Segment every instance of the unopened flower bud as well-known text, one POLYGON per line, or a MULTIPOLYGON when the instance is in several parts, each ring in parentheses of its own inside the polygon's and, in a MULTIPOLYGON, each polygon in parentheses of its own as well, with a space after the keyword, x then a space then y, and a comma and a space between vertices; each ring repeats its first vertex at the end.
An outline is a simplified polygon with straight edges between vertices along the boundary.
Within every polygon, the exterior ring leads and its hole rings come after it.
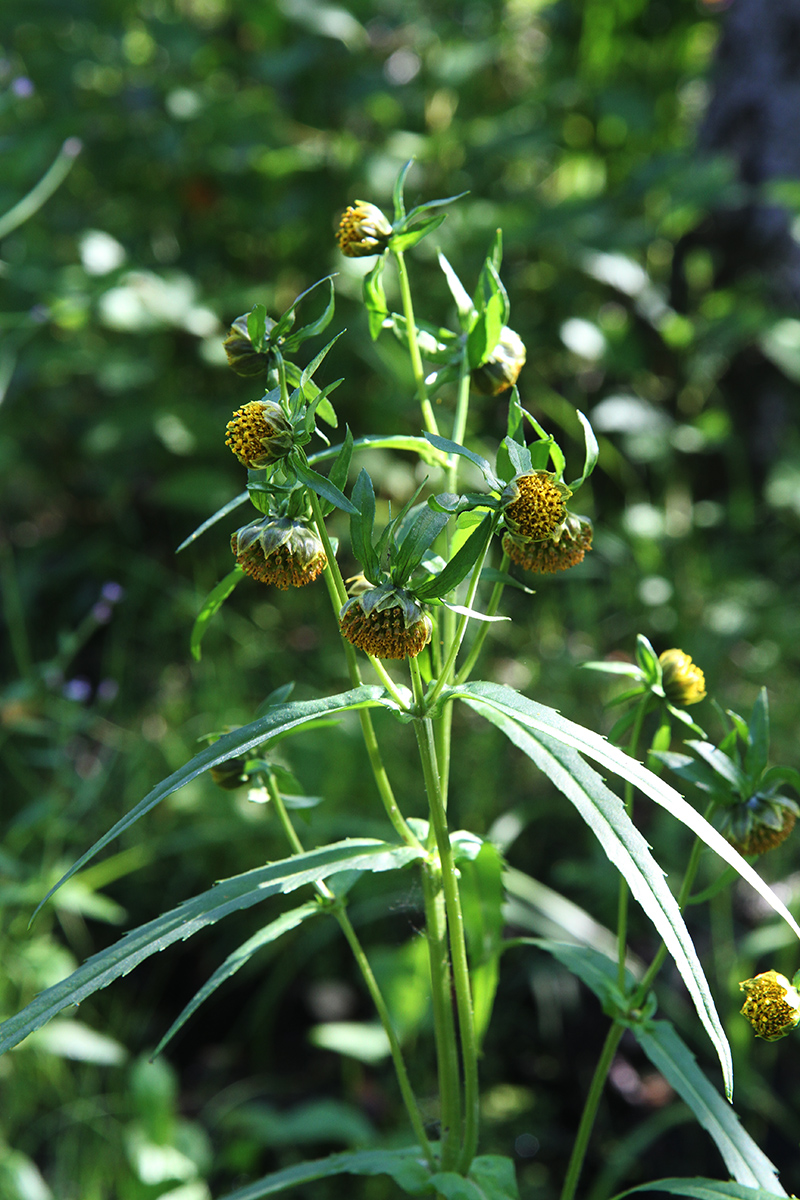
POLYGON ((307 524, 287 518, 267 518, 261 521, 256 521, 234 533, 231 540, 231 548, 240 567, 256 581, 274 585, 282 590, 292 587, 302 587, 314 581, 327 566, 327 559, 321 540, 307 524))
POLYGON ((243 465, 249 468, 258 469, 287 456, 292 448, 293 440, 291 423, 279 404, 269 401, 254 401, 237 410, 226 426, 227 432, 225 442, 243 465))
POLYGON ((508 530, 514 535, 532 541, 552 538, 559 533, 567 518, 566 500, 571 494, 571 490, 548 471, 536 470, 517 477, 505 489, 501 498, 504 504, 504 516, 508 530))
POLYGON ((499 340, 487 360, 471 370, 471 382, 475 390, 484 395, 498 395, 514 385, 526 360, 526 348, 518 334, 507 326, 503 326, 499 340))
MULTIPOLYGON (((257 351, 254 347, 249 334, 247 322, 249 314, 244 314, 234 321, 227 336, 223 342, 229 365, 238 375, 249 377, 265 374, 269 367, 271 355, 268 351, 257 351)), ((266 333, 269 333, 277 323, 266 317, 266 333)))
POLYGON ((592 524, 588 519, 568 513, 565 524, 553 537, 535 541, 507 532, 503 539, 503 549, 512 561, 524 569, 536 573, 554 573, 565 570, 580 563, 591 548, 592 538, 592 524))
POLYGON ((695 665, 689 655, 676 647, 663 652, 658 658, 662 668, 662 684, 666 698, 670 703, 683 706, 688 706, 699 702, 705 698, 706 692, 704 675, 701 669, 695 665))
POLYGON ((788 1034, 800 1021, 800 997, 795 987, 785 976, 772 969, 753 978, 740 982, 739 988, 747 994, 741 1012, 750 1022, 757 1036, 769 1041, 776 1041, 788 1034))
POLYGON ((337 239, 342 253, 349 257, 360 257, 384 253, 392 233, 392 227, 380 209, 373 204, 357 200, 354 205, 348 207, 342 217, 338 228, 337 239))
POLYGON ((209 772, 214 783, 226 790, 232 790, 246 784, 249 780, 245 771, 246 760, 240 756, 225 760, 210 768, 209 772))
POLYGON ((431 639, 432 622, 420 603, 406 590, 385 584, 361 593, 348 600, 340 612, 340 626, 343 636, 354 645, 377 659, 404 659, 417 656, 431 639))

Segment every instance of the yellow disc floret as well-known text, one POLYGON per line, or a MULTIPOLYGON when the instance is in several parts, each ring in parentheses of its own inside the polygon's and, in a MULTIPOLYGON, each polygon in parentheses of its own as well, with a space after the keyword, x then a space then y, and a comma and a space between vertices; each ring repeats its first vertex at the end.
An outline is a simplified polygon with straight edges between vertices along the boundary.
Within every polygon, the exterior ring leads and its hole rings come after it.
POLYGON ((432 621, 417 600, 404 589, 386 584, 355 594, 343 607, 339 616, 341 632, 347 640, 373 657, 383 659, 404 659, 416 657, 429 642, 432 634, 432 621))
POLYGON ((227 433, 225 442, 243 465, 249 468, 256 469, 285 456, 292 444, 290 423, 279 404, 263 401, 256 401, 247 404, 236 411, 226 427, 227 433))
POLYGON ((504 497, 509 500, 504 509, 506 523, 511 533, 532 541, 551 538, 558 533, 567 516, 566 500, 571 494, 570 489, 549 472, 539 469, 517 477, 507 488, 504 497))
POLYGON ((750 1022, 757 1036, 769 1041, 779 1040, 791 1031, 800 1021, 800 996, 795 988, 785 976, 772 969, 753 978, 740 982, 739 988, 747 994, 741 1012, 750 1022))
POLYGON ((339 246, 343 254, 349 257, 360 257, 383 253, 387 246, 392 232, 392 227, 379 208, 371 203, 357 200, 354 205, 348 207, 341 219, 337 235, 339 246))
POLYGON ((537 573, 554 573, 568 569, 580 563, 591 549, 592 539, 592 523, 587 519, 568 514, 566 523, 559 535, 542 540, 534 541, 508 533, 503 537, 503 549, 510 559, 525 570, 537 573))

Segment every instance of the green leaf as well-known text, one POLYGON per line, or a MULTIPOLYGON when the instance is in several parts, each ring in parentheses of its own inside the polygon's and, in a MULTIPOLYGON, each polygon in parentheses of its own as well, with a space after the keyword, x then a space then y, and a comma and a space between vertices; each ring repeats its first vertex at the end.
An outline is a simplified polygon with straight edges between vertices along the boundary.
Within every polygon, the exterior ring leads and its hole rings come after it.
POLYGON ((483 519, 480 525, 471 535, 441 572, 431 580, 423 583, 414 589, 420 599, 430 599, 444 597, 465 578, 474 565, 485 551, 491 537, 493 528, 493 517, 489 515, 483 519))
POLYGON ((243 755, 254 748, 287 735, 292 730, 337 713, 359 708, 380 706, 395 707, 378 686, 363 686, 337 695, 271 707, 263 717, 222 736, 161 782, 82 855, 50 890, 34 911, 34 916, 59 887, 70 878, 97 853, 165 798, 210 768, 230 758, 243 755))
POLYGON ((525 474, 533 470, 533 465, 530 451, 525 444, 517 442, 508 436, 502 441, 498 451, 497 460, 498 473, 508 482, 516 476, 525 474), (501 462, 505 458, 508 463, 508 473, 501 468, 501 462))
POLYGON ((589 669, 611 674, 628 676, 637 680, 642 680, 643 674, 642 669, 633 663, 623 662, 588 661, 580 664, 582 669, 589 669))
POLYGON ((592 427, 588 419, 579 409, 575 411, 583 429, 585 446, 585 460, 582 474, 574 481, 568 485, 572 491, 576 491, 592 473, 597 463, 599 454, 599 447, 592 427))
POLYGON ((402 586, 419 566, 425 554, 448 523, 450 514, 434 511, 426 505, 416 517, 397 548, 391 564, 391 577, 394 582, 402 586))
POLYGON ((766 769, 768 761, 770 738, 770 732, 768 698, 766 688, 762 687, 753 707, 748 728, 749 738, 749 743, 745 752, 745 769, 752 780, 757 780, 766 769))
POLYGON ((438 257, 439 264, 444 274, 458 311, 460 324, 463 331, 468 331, 472 321, 475 311, 472 300, 449 262, 440 251, 438 257))
POLYGON ((288 893, 306 884, 325 879, 344 871, 387 871, 404 866, 425 853, 421 848, 394 845, 374 839, 349 839, 264 866, 222 881, 158 918, 129 932, 115 944, 93 956, 68 977, 40 994, 20 1012, 0 1025, 0 1055, 69 1005, 76 1004, 130 971, 146 958, 179 940, 185 940, 204 927, 214 924, 230 914, 250 907, 273 895, 288 893))
POLYGON ((637 637, 636 650, 636 659, 647 681, 661 683, 661 667, 656 653, 649 640, 640 633, 637 637))
POLYGON ((649 1059, 692 1110, 701 1126, 711 1135, 721 1154, 727 1169, 738 1183, 751 1188, 763 1188, 772 1196, 786 1196, 777 1179, 777 1169, 741 1125, 735 1112, 711 1084, 698 1066, 694 1056, 668 1021, 656 1021, 633 1026, 633 1032, 649 1059))
POLYGON ((266 310, 264 305, 259 303, 255 305, 247 317, 247 330, 254 350, 258 351, 262 351, 266 329, 266 310))
POLYGON ((332 505, 352 515, 358 510, 329 479, 319 474, 297 458, 292 457, 292 466, 299 480, 332 505))
POLYGON ((484 567, 481 572, 481 582, 500 584, 504 586, 509 586, 521 591, 528 595, 536 595, 536 590, 530 588, 509 574, 492 567, 484 567))
POLYGON ((306 394, 308 385, 312 380, 314 374, 324 360, 331 349, 343 334, 343 330, 330 340, 306 367, 302 371, 300 376, 299 387, 306 399, 311 399, 306 394))
POLYGON ((695 833, 726 862, 734 867, 737 871, 788 924, 799 939, 800 927, 783 902, 721 834, 673 788, 635 760, 594 732, 567 720, 554 710, 529 700, 510 688, 486 682, 475 682, 443 693, 452 696, 479 700, 494 705, 530 729, 548 734, 593 759, 602 767, 629 781, 645 795, 663 807, 695 833))
POLYGON ((488 460, 482 456, 478 455, 455 442, 438 435, 426 433, 425 437, 432 445, 449 454, 455 454, 466 458, 475 464, 480 469, 491 486, 502 491, 502 484, 496 477, 492 467, 488 460))
MULTIPOLYGON (((341 446, 329 473, 329 481, 342 491, 346 485, 354 446, 354 442, 350 428, 346 427, 344 442, 341 446)), ((322 509, 326 516, 332 509, 327 502, 323 502, 322 509)))
POLYGON ((210 622, 245 574, 242 568, 238 565, 217 584, 206 597, 196 618, 192 630, 190 640, 190 648, 193 658, 198 662, 201 657, 201 644, 203 637, 210 622))
POLYGON ((383 327, 383 323, 388 315, 388 309, 382 277, 386 261, 386 255, 379 255, 373 267, 363 279, 363 300, 367 315, 370 335, 373 341, 377 340, 383 327))
POLYGON ((504 307, 503 296, 497 292, 491 296, 471 328, 467 340, 467 349, 470 368, 474 369, 489 359, 497 344, 503 327, 504 307))
POLYGON ((452 1172, 441 1172, 431 1176, 431 1183, 436 1194, 448 1200, 519 1200, 514 1164, 511 1159, 495 1155, 486 1155, 474 1159, 469 1169, 467 1178, 452 1172))
POLYGON ((499 976, 499 963, 503 945, 503 938, 505 889, 503 885, 504 865, 501 855, 491 843, 484 842, 476 856, 469 861, 460 861, 462 907, 469 955, 475 1031, 479 1049, 487 1031, 493 1007, 499 976))
POLYGON ((706 742, 698 741, 688 741, 684 743, 695 752, 701 760, 705 762, 719 779, 723 780, 732 790, 744 799, 749 798, 750 791, 748 779, 734 761, 720 750, 706 742))
POLYGON ((313 335, 303 331, 312 328, 312 326, 305 327, 290 338, 285 337, 295 320, 296 309, 301 301, 320 285, 331 280, 331 276, 326 276, 316 282, 306 289, 295 298, 291 305, 281 316, 275 326, 270 332, 270 342, 275 345, 279 339, 283 339, 282 348, 290 352, 294 349, 306 338, 313 335))
POLYGON ((176 553, 179 553, 190 545, 215 524, 248 500, 249 495, 246 490, 228 502, 193 531, 176 549, 176 553))
MULTIPOLYGON (((414 246, 432 231, 440 226, 446 220, 446 214, 442 213, 423 219, 412 229, 393 235, 390 241, 390 249, 402 252, 414 246)), ((431 204, 424 207, 432 207, 431 204)))
POLYGON ((537 729, 534 736, 515 719, 510 705, 497 706, 473 695, 478 686, 499 690, 499 685, 471 685, 461 691, 461 698, 494 724, 538 766, 575 807, 597 838, 607 856, 626 880, 632 894, 661 935, 683 978, 701 1020, 720 1059, 727 1094, 732 1094, 732 1064, 729 1045, 721 1024, 699 959, 674 897, 665 882, 663 870, 653 858, 647 843, 628 816, 621 801, 571 747, 556 740, 552 733, 537 729))
MULTIPOLYGON (((394 449, 416 453, 423 461, 436 466, 448 466, 448 457, 429 443, 424 437, 408 435, 393 435, 387 436, 369 435, 353 441, 354 450, 365 449, 394 449)), ((325 449, 309 456, 308 463, 313 464, 334 458, 342 448, 337 445, 325 449)))
POLYGON ((411 222, 421 214, 429 210, 442 207, 458 200, 467 195, 469 191, 465 191, 455 195, 430 201, 426 201, 412 209, 406 218, 406 222, 411 222))
POLYGON ((187 1004, 158 1043, 151 1057, 155 1058, 206 999, 212 995, 222 983, 229 979, 262 948, 273 943, 286 933, 298 927, 309 918, 325 911, 315 899, 283 914, 257 932, 230 954, 204 985, 187 1004))
MULTIPOLYGON (((598 998, 606 1011, 610 1011, 608 1005, 615 1004, 619 995, 617 962, 606 954, 589 945, 580 945, 543 938, 531 938, 525 940, 552 955, 587 986, 598 998)), ((631 989, 635 984, 634 976, 626 969, 625 976, 627 989, 631 989)))
POLYGON ((351 549, 355 557, 362 567, 367 577, 374 583, 380 577, 380 562, 373 545, 373 534, 375 514, 375 496, 371 479, 366 470, 362 469, 352 490, 352 497, 356 511, 350 521, 351 549))
POLYGON ((406 217, 404 202, 404 188, 407 175, 415 159, 410 158, 401 169, 396 180, 393 190, 394 223, 398 223, 406 217))
POLYGON ((778 1200, 786 1195, 785 1191, 766 1191, 760 1188, 747 1187, 731 1182, 726 1182, 699 1177, 692 1178, 669 1178, 653 1181, 630 1189, 618 1194, 613 1200, 620 1200, 624 1197, 640 1192, 654 1192, 672 1194, 692 1200, 778 1200))
POLYGON ((323 313, 317 320, 302 327, 283 341, 282 349, 289 354, 300 346, 302 342, 323 332, 330 322, 334 314, 335 308, 335 297, 332 279, 330 276, 314 284, 295 301, 295 305, 306 295, 316 287, 327 281, 329 285, 329 298, 323 313))
POLYGON ((224 1196, 219 1200, 260 1200, 306 1183, 333 1176, 345 1174, 364 1176, 389 1175, 405 1193, 418 1196, 429 1190, 430 1174, 421 1151, 415 1147, 399 1150, 365 1150, 336 1154, 324 1159, 294 1165, 266 1176, 258 1181, 224 1196))

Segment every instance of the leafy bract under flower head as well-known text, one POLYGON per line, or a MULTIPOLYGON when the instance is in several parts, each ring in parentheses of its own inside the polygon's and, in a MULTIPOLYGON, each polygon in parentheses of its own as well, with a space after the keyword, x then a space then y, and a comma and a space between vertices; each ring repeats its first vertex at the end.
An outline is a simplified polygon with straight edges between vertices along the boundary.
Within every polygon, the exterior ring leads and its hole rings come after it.
POLYGON ((517 476, 503 492, 504 516, 507 527, 512 534, 530 541, 535 541, 552 538, 559 533, 567 517, 566 501, 572 493, 570 489, 553 474, 544 470, 536 470, 517 476))
POLYGON ((349 257, 361 257, 384 253, 392 233, 392 226, 378 207, 368 202, 357 200, 354 205, 349 206, 341 218, 337 238, 342 253, 349 257))
POLYGON ((554 573, 568 569, 580 563, 591 549, 592 539, 592 523, 586 518, 567 513, 566 523, 552 538, 534 541, 507 532, 503 539, 503 549, 512 561, 524 569, 536 573, 554 573))
POLYGON ((319 537, 306 523, 285 518, 266 517, 240 529, 232 536, 231 547, 239 566, 256 581, 277 586, 281 591, 291 587, 302 587, 314 581, 327 566, 327 558, 319 537))
MULTIPOLYGON (((243 314, 234 321, 227 336, 223 342, 229 366, 239 375, 246 377, 258 376, 265 373, 271 365, 272 356, 269 350, 259 350, 253 344, 248 325, 249 314, 243 314)), ((275 328, 276 322, 264 316, 264 332, 266 336, 275 328)))
POLYGON ((775 1041, 787 1035, 800 1021, 800 997, 794 985, 783 975, 772 969, 739 983, 739 988, 746 993, 746 999, 740 1011, 750 1022, 757 1036, 769 1041, 775 1041))
POLYGON ((417 656, 430 640, 432 632, 432 622, 422 606, 410 592, 388 583, 353 596, 340 611, 340 626, 343 636, 354 645, 377 659, 405 659, 417 656))
POLYGON ((280 405, 274 402, 261 400, 248 403, 236 411, 226 427, 227 433, 225 442, 243 465, 252 469, 258 469, 286 456, 293 447, 292 425, 280 405))
POLYGON ((659 655, 662 672, 662 684, 665 696, 671 703, 686 706, 700 702, 706 695, 705 678, 702 670, 694 664, 690 656, 678 648, 670 648, 659 655))

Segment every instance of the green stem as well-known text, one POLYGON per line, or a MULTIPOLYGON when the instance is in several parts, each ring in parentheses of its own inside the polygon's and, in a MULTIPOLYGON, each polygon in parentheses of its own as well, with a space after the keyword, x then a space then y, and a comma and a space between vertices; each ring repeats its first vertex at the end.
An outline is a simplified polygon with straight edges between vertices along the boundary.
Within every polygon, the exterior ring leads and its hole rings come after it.
POLYGON ((410 285, 402 251, 392 250, 396 262, 406 325, 407 337, 412 369, 425 427, 430 433, 438 434, 438 426, 427 393, 423 366, 419 349, 410 285))
MULTIPOLYGON (((415 1095, 411 1086, 401 1048, 388 1009, 381 993, 365 952, 346 912, 342 898, 337 898, 324 881, 316 881, 314 886, 318 894, 326 903, 340 926, 355 958, 382 1024, 388 1040, 401 1094, 413 1128, 431 1169, 435 1168, 436 1164, 432 1148, 426 1134, 415 1095)), ((267 789, 283 830, 295 854, 302 854, 304 849, 289 817, 272 772, 266 775, 267 789)))
MULTIPOLYGON (((470 978, 457 876, 440 786, 439 772, 436 760, 432 722, 427 717, 419 717, 414 723, 441 870, 460 1037, 464 1080, 464 1132, 459 1168, 465 1175, 477 1151, 479 1124, 478 1049, 474 1026, 470 978)), ((412 658, 409 662, 418 712, 424 701, 424 689, 417 662, 412 658)))
MULTIPOLYGON (((427 710, 431 709, 449 680, 470 619, 470 615, 466 613, 461 615, 454 638, 451 644, 440 675, 433 689, 425 701, 425 706, 427 710)), ((464 606, 471 609, 477 591, 483 566, 490 543, 487 543, 486 549, 474 566, 464 606)))
MULTIPOLYGON (((473 643, 462 666, 458 672, 455 681, 457 685, 467 681, 480 654, 486 637, 489 631, 490 623, 481 623, 473 643)), ((486 610, 486 615, 492 616, 496 615, 505 586, 503 582, 497 582, 494 586, 486 610)), ((504 552, 499 569, 502 573, 506 573, 510 564, 510 559, 504 552)))
POLYGON ((451 998, 452 981, 447 936, 447 924, 440 866, 429 859, 422 876, 426 921, 425 930, 427 939, 441 1112, 441 1170, 454 1170, 459 1155, 462 1120, 459 1061, 453 1009, 451 998))
POLYGON ((572 1150, 561 1194, 560 1200, 573 1200, 579 1180, 601 1097, 605 1086, 606 1079, 625 1028, 622 1024, 614 1023, 609 1030, 593 1076, 572 1150))
MULTIPOLYGON (((358 713, 363 739, 377 788, 387 814, 395 830, 405 844, 420 847, 420 843, 406 822, 396 801, 392 787, 382 759, 371 716, 367 709, 359 708, 358 713)), ((318 497, 309 489, 309 494, 316 525, 325 549, 328 562, 324 572, 324 576, 336 617, 347 598, 344 584, 325 525, 318 497)), ((344 649, 348 672, 353 687, 361 687, 363 683, 354 646, 343 638, 342 642, 344 649)), ((404 700, 397 691, 393 681, 389 680, 392 689, 386 689, 402 707, 406 707, 404 700)))
POLYGON ((31 218, 55 192, 72 169, 76 158, 82 148, 80 140, 72 136, 64 142, 58 155, 48 170, 33 188, 14 206, 0 217, 0 238, 4 238, 14 230, 31 218))
MULTIPOLYGON (((629 897, 629 889, 625 876, 620 873, 619 882, 617 930, 618 962, 618 985, 621 991, 625 991, 625 966, 627 947, 627 928, 629 897)), ((650 694, 646 692, 638 704, 627 752, 631 757, 636 757, 644 718, 649 706, 650 694)), ((633 813, 633 798, 634 790, 631 781, 625 780, 624 800, 627 816, 632 819, 633 813)))

